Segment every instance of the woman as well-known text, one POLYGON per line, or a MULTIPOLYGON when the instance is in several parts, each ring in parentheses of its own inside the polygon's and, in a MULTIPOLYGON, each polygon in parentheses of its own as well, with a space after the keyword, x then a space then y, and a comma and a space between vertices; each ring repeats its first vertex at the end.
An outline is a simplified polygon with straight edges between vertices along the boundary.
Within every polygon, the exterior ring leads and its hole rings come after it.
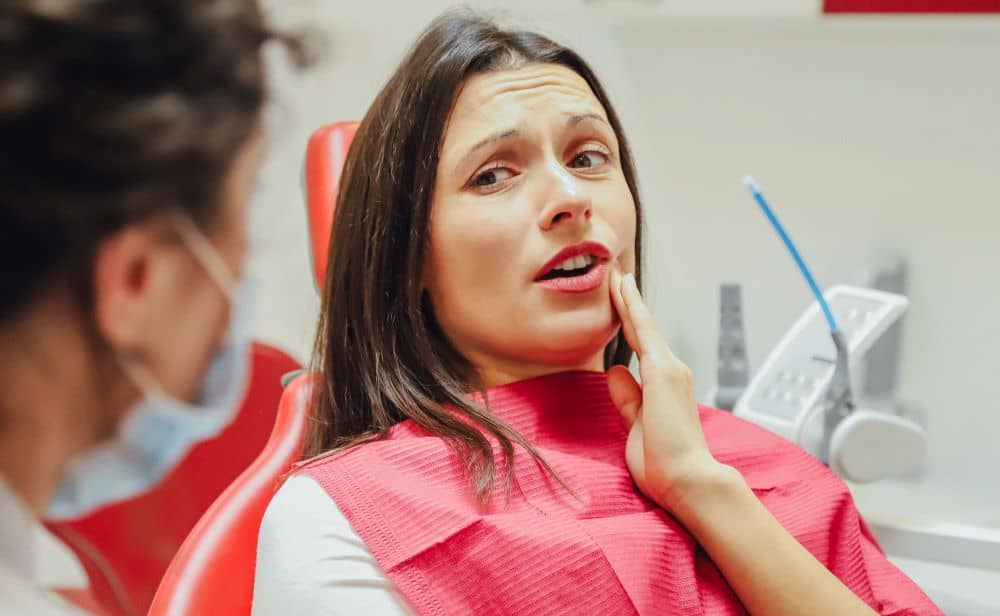
POLYGON ((6 2, 0 10, 0 178, 0 480, 0 605, 5 613, 44 614, 62 611, 34 585, 33 526, 41 516, 73 516, 141 492, 164 475, 196 440, 217 433, 231 418, 245 386, 248 347, 247 322, 230 317, 248 306, 238 297, 246 247, 246 204, 263 148, 259 118, 265 98, 261 45, 274 37, 265 24, 255 0, 209 0, 139 3, 122 0, 63 0, 59 2, 6 2))
POLYGON ((884 558, 859 517, 843 484, 803 451, 727 414, 696 407, 689 371, 667 349, 638 293, 640 210, 633 166, 620 122, 594 74, 575 53, 533 33, 504 31, 477 17, 451 13, 429 26, 381 92, 360 126, 346 163, 338 200, 316 358, 319 371, 306 465, 280 488, 263 520, 258 551, 254 613, 508 613, 817 614, 936 613, 931 602, 884 558), (627 372, 631 348, 638 353, 642 387, 627 372))

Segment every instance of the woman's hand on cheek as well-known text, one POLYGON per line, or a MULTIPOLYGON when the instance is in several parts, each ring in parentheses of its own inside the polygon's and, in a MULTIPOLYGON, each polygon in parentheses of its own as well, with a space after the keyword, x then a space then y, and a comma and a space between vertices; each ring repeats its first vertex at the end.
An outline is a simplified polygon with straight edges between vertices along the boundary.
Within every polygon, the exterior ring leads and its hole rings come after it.
POLYGON ((616 265, 611 274, 611 299, 619 316, 626 338, 638 357, 642 385, 638 384, 625 366, 614 366, 608 372, 608 383, 612 399, 622 415, 629 430, 626 448, 626 461, 636 483, 642 492, 672 513, 679 514, 694 503, 684 502, 688 495, 705 492, 691 489, 707 483, 730 477, 733 469, 716 461, 708 449, 702 429, 689 368, 674 356, 662 337, 641 297, 631 274, 623 274, 616 265))

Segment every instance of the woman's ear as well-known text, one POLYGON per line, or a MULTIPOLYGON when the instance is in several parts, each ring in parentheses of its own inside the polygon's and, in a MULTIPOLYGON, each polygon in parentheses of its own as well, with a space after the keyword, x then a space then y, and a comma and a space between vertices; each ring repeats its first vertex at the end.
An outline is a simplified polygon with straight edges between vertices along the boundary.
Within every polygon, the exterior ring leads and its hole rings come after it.
POLYGON ((433 258, 430 246, 428 246, 424 253, 424 255, 421 272, 421 291, 423 295, 428 295, 434 283, 434 275, 433 258))

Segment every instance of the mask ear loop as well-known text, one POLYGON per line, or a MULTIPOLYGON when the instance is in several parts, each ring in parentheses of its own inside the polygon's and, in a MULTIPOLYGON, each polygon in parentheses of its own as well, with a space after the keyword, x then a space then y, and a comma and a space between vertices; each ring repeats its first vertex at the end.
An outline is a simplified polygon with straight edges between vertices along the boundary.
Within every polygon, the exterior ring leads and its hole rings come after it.
MULTIPOLYGON (((212 280, 219 288, 231 304, 235 300, 238 284, 229 268, 205 234, 184 211, 175 210, 172 214, 171 218, 184 243, 212 280)), ((139 361, 125 353, 118 352, 118 362, 125 375, 148 397, 169 398, 155 376, 139 361)))
POLYGON ((181 211, 175 211, 172 217, 181 237, 185 244, 215 283, 231 302, 235 301, 238 284, 228 265, 224 261, 205 234, 194 222, 189 215, 181 211))
POLYGON ((124 373, 140 390, 147 398, 166 398, 168 397, 156 377, 140 362, 124 352, 119 352, 117 355, 118 363, 124 373))

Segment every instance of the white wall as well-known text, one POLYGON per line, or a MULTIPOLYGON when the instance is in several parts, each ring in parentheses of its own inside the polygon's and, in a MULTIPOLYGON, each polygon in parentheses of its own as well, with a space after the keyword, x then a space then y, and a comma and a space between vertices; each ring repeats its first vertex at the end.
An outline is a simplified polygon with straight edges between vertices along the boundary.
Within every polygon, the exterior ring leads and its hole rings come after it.
MULTIPOLYGON (((1000 21, 981 19, 922 19, 720 18, 663 16, 641 5, 628 7, 623 18, 608 18, 610 8, 561 1, 556 8, 532 10, 529 2, 515 2, 514 22, 545 30, 573 45, 592 61, 608 85, 635 150, 647 216, 647 295, 672 346, 697 374, 699 392, 714 381, 719 282, 743 283, 751 360, 756 368, 810 299, 799 275, 739 182, 748 171, 757 177, 824 285, 861 281, 865 268, 885 256, 900 255, 910 263, 910 308, 904 332, 899 394, 925 411, 930 437, 930 471, 922 478, 857 490, 862 506, 905 514, 911 512, 1000 526, 1000 377, 1000 275, 1000 72, 1000 21)), ((299 76, 276 64, 277 107, 272 119, 273 142, 254 207, 254 270, 260 274, 258 328, 261 336, 307 357, 318 303, 310 278, 304 208, 299 189, 302 156, 309 131, 328 121, 359 118, 416 33, 446 2, 272 2, 278 22, 317 26, 332 39, 326 62, 299 76)))

